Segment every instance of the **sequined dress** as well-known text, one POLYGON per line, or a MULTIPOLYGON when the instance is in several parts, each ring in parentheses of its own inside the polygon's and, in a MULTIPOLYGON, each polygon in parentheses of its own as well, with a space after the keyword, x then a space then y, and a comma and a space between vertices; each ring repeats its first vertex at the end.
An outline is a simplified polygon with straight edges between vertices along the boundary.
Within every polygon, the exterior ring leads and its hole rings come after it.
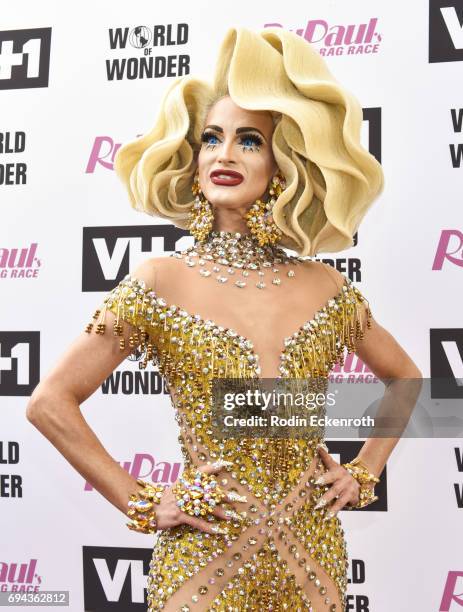
MULTIPOLYGON (((218 483, 247 497, 247 503, 238 506, 247 513, 244 521, 214 519, 222 526, 228 526, 228 535, 209 534, 185 524, 160 531, 154 546, 148 580, 148 610, 218 612, 302 610, 316 612, 339 612, 345 610, 348 560, 343 530, 338 516, 324 521, 326 508, 314 509, 315 504, 326 488, 315 484, 315 468, 325 471, 316 452, 314 439, 220 439, 214 436, 210 420, 212 378, 259 378, 259 369, 252 343, 234 331, 169 304, 137 278, 126 276, 107 296, 87 328, 87 332, 106 333, 106 311, 114 313, 114 335, 122 336, 121 319, 133 325, 130 346, 143 352, 142 369, 150 362, 157 367, 175 398, 172 402, 179 429, 179 439, 185 467, 196 466, 222 458, 233 462, 234 467, 218 475, 218 483)), ((370 325, 371 313, 368 302, 346 276, 344 286, 316 314, 287 339, 280 355, 280 378, 327 377, 336 363, 344 364, 345 352, 355 352, 356 342, 370 325)))

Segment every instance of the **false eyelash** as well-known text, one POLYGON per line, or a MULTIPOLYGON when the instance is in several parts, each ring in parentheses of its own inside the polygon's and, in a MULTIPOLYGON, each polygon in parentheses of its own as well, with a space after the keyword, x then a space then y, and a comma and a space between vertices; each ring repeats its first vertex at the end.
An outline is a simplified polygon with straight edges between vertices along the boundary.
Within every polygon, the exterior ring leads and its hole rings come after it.
POLYGON ((263 143, 263 139, 259 136, 257 134, 251 133, 249 134, 242 134, 241 136, 241 140, 243 140, 248 139, 253 140, 256 145, 257 146, 261 146, 263 143))
MULTIPOLYGON (((259 135, 252 133, 247 134, 242 134, 240 140, 242 141, 246 139, 249 139, 253 141, 255 145, 259 147, 263 144, 263 139, 259 135)), ((201 142, 208 143, 211 136, 218 137, 212 132, 204 132, 201 136, 201 142)))
POLYGON ((201 136, 201 142, 206 143, 210 142, 209 141, 209 137, 213 136, 217 136, 211 132, 203 132, 201 136))

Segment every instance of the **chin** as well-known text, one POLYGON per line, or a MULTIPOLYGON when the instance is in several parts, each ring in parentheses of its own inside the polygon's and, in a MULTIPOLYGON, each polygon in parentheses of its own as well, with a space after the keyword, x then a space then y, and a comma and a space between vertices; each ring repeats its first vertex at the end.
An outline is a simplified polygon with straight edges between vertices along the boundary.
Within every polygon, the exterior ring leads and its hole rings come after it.
POLYGON ((247 201, 240 192, 240 190, 233 187, 220 187, 214 186, 214 189, 210 189, 204 194, 208 201, 213 203, 216 206, 238 207, 242 206, 247 201))

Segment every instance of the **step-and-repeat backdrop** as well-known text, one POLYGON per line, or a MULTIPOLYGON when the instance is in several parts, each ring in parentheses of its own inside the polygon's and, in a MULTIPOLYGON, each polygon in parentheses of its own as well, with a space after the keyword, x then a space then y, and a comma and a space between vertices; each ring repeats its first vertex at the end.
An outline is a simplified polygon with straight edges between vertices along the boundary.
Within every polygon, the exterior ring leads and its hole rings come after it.
MULTIPOLYGON (((133 211, 112 166, 119 145, 150 129, 165 88, 178 76, 193 74, 210 78, 221 39, 231 26, 259 29, 271 26, 289 29, 308 40, 325 59, 334 75, 360 98, 364 114, 362 142, 384 164, 385 189, 360 226, 355 246, 341 253, 319 255, 350 277, 370 301, 373 315, 403 346, 425 375, 454 378, 454 398, 461 397, 463 374, 463 328, 461 300, 463 257, 462 169, 463 165, 463 5, 461 0, 414 0, 400 4, 375 1, 247 2, 138 2, 62 3, 46 0, 11 3, 2 7, 0 27, 0 403, 0 591, 70 591, 70 610, 142 610, 153 538, 128 531, 123 515, 91 488, 25 418, 28 395, 85 326, 106 292, 142 260, 191 245, 192 238, 163 221, 133 211)), ((463 612, 462 514, 463 510, 463 447, 457 433, 453 439, 402 439, 388 462, 381 504, 369 511, 341 512, 350 553, 348 610, 358 612, 463 612)), ((83 414, 113 457, 134 476, 172 484, 182 470, 176 421, 160 376, 155 370, 140 372, 136 361, 126 360, 82 406, 83 414)), ((355 456, 361 442, 336 440, 328 444, 334 457, 344 461, 355 456)), ((365 379, 373 375, 354 355, 338 372, 365 379)))

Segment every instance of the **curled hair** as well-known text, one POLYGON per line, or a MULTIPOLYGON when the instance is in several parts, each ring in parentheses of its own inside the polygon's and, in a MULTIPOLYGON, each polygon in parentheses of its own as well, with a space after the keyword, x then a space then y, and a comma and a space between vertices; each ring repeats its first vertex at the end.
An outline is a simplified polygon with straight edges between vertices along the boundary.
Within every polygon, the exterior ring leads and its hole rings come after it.
POLYGON ((221 97, 229 95, 237 105, 245 109, 271 112, 274 122, 272 149, 277 164, 286 181, 286 188, 276 201, 273 210, 274 221, 283 233, 281 245, 297 251, 301 255, 314 255, 320 252, 338 252, 353 245, 353 237, 369 207, 383 189, 383 172, 380 164, 360 143, 362 109, 357 99, 339 84, 330 73, 324 60, 309 43, 294 33, 278 28, 267 28, 257 33, 243 28, 232 28, 227 33, 220 49, 213 82, 209 83, 191 76, 181 77, 172 83, 165 94, 153 129, 138 139, 120 147, 115 160, 115 171, 127 186, 132 206, 138 210, 170 220, 174 225, 186 229, 188 225, 188 214, 194 201, 191 188, 197 166, 196 155, 201 146, 201 134, 209 109, 221 97))

